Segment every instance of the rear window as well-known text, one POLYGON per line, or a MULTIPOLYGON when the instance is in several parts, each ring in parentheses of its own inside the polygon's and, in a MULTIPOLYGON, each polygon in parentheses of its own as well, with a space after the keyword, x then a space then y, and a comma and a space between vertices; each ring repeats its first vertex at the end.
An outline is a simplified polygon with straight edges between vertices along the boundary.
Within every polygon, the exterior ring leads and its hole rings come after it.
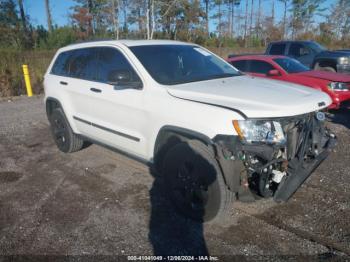
POLYGON ((77 49, 60 53, 57 58, 51 70, 51 73, 57 75, 76 78, 87 80, 91 80, 96 81, 97 79, 98 55, 97 53, 98 49, 96 48, 80 48, 82 49, 77 49))
POLYGON ((68 76, 69 70, 69 63, 67 63, 71 52, 62 52, 64 53, 60 53, 56 59, 51 71, 52 74, 64 76, 68 76))
POLYGON ((274 55, 283 55, 285 52, 286 44, 284 43, 278 43, 280 44, 275 43, 277 44, 272 44, 270 49, 269 54, 274 55))

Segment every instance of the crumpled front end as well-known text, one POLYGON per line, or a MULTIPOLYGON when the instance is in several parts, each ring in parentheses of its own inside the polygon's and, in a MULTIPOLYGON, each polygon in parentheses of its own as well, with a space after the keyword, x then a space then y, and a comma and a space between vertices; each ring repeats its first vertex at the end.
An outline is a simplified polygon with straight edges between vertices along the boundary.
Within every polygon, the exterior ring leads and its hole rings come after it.
POLYGON ((318 166, 329 154, 331 150, 336 144, 336 137, 325 126, 325 115, 321 112, 315 112, 299 116, 278 119, 283 129, 285 140, 284 144, 251 143, 247 143, 236 137, 229 139, 218 136, 214 140, 218 146, 217 151, 223 156, 219 160, 222 166, 227 166, 227 161, 230 160, 234 173, 227 168, 222 170, 230 188, 235 188, 235 184, 238 180, 241 188, 243 187, 252 192, 264 197, 272 197, 277 201, 287 201, 318 166))

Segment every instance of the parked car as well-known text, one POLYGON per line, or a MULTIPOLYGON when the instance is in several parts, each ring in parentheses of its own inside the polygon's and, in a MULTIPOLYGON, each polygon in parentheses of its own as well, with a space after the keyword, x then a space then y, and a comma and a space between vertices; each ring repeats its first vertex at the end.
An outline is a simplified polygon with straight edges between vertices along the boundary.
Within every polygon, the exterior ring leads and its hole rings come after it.
POLYGON ((60 151, 68 153, 82 149, 85 140, 108 146, 144 162, 150 163, 164 178, 165 191, 176 209, 186 216, 199 221, 208 221, 226 214, 237 194, 240 200, 245 196, 255 193, 281 201, 287 201, 311 173, 328 155, 336 140, 335 136, 324 126, 324 110, 332 101, 325 93, 302 86, 243 75, 231 65, 211 52, 197 45, 172 41, 130 41, 104 41, 75 44, 59 49, 47 70, 44 81, 46 110, 54 140, 60 151))
POLYGON ((344 73, 350 74, 350 50, 346 49, 342 50, 330 51, 321 45, 316 42, 312 41, 279 41, 270 43, 267 48, 265 54, 268 55, 283 55, 288 56, 297 60, 306 66, 316 70, 333 72, 344 73))
POLYGON ((315 71, 310 69, 294 59, 285 56, 253 55, 246 56, 238 56, 229 58, 228 61, 234 66, 241 71, 249 74, 255 76, 295 83, 318 89, 328 94, 332 99, 332 104, 328 107, 331 109, 338 109, 341 105, 350 100, 350 76, 348 75, 331 72, 315 71))

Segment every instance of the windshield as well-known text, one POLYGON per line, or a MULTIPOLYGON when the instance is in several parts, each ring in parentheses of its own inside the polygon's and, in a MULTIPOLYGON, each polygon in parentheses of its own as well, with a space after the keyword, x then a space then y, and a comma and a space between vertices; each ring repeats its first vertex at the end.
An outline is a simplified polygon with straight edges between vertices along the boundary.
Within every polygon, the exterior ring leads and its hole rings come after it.
POLYGON ((226 62, 225 62, 203 49, 197 46, 183 45, 147 45, 145 46, 136 46, 130 47, 130 49, 143 65, 151 76, 158 82, 165 85, 171 85, 191 82, 209 80, 211 79, 237 76, 242 74, 226 62))
POLYGON ((307 44, 311 47, 310 48, 314 50, 318 53, 326 50, 326 48, 319 44, 315 42, 310 42, 307 44))
POLYGON ((298 73, 308 71, 310 71, 310 69, 302 64, 298 61, 294 59, 288 58, 275 58, 277 59, 273 59, 277 64, 283 68, 286 72, 290 74, 293 73, 298 73))

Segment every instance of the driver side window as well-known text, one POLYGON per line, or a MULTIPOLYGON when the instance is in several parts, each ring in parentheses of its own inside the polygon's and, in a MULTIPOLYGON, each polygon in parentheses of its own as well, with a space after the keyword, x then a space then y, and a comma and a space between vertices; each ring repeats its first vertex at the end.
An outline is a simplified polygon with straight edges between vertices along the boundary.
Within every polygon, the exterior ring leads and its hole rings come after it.
POLYGON ((270 70, 274 70, 275 69, 272 65, 267 62, 258 60, 250 60, 249 63, 249 68, 246 72, 255 73, 267 75, 270 70))
POLYGON ((119 75, 127 75, 130 82, 134 82, 138 81, 141 82, 141 80, 128 61, 121 52, 111 47, 100 47, 98 54, 99 59, 98 68, 98 81, 105 83, 117 82, 119 80, 115 77, 119 75))

